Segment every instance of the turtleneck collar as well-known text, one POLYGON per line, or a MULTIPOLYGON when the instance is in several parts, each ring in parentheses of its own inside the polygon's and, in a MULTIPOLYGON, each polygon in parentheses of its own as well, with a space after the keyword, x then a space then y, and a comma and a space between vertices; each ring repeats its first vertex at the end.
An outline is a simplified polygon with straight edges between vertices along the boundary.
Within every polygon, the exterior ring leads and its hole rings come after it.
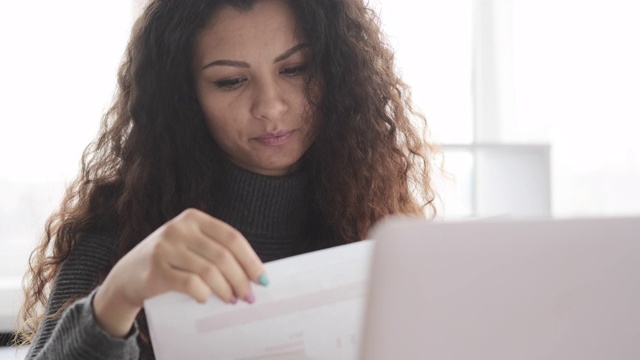
POLYGON ((305 231, 309 214, 311 197, 308 193, 308 173, 303 170, 286 176, 278 177, 262 175, 248 171, 226 161, 224 163, 225 187, 217 202, 212 204, 212 215, 238 229, 249 241, 263 261, 268 261, 295 254, 296 242, 304 241, 305 231))

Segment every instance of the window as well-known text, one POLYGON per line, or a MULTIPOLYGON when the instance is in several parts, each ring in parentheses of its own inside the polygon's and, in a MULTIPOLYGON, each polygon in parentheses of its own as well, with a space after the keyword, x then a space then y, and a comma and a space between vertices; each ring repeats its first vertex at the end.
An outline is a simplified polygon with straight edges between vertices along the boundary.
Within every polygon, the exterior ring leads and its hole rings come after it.
POLYGON ((454 181, 445 179, 439 186, 444 205, 442 213, 449 219, 471 216, 551 216, 555 217, 640 215, 640 149, 635 145, 640 119, 640 107, 636 105, 640 94, 640 47, 635 45, 640 28, 640 2, 624 0, 552 0, 530 1, 507 0, 405 1, 380 0, 382 19, 396 49, 398 62, 407 82, 414 87, 415 99, 427 116, 435 140, 444 144, 446 169, 453 175, 454 181), (519 194, 516 202, 511 194, 519 194))
POLYGON ((515 83, 515 121, 510 122, 505 130, 508 141, 519 142, 544 141, 552 144, 552 199, 554 216, 617 216, 640 215, 640 149, 637 145, 637 134, 640 127, 640 66, 640 48, 637 44, 640 31, 640 2, 624 0, 545 0, 541 1, 513 1, 513 22, 514 38, 513 47, 515 83))
POLYGON ((21 277, 26 269, 28 256, 42 232, 45 219, 59 203, 66 184, 75 176, 82 151, 97 132, 101 115, 111 98, 115 84, 115 74, 128 37, 132 16, 139 4, 126 1, 102 1, 63 0, 59 1, 0 1, 0 42, 4 48, 0 60, 0 167, 0 333, 13 329, 21 277))

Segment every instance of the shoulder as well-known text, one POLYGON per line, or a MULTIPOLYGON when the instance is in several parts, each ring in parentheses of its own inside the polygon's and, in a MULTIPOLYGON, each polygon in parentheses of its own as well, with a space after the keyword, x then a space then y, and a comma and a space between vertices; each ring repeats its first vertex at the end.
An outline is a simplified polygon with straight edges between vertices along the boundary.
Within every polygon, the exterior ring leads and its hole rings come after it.
POLYGON ((53 313, 63 306, 69 299, 74 300, 90 293, 103 279, 111 268, 116 247, 118 236, 105 233, 85 233, 79 236, 66 259, 62 263, 54 284, 50 298, 49 313, 53 313))
POLYGON ((84 278, 94 283, 99 282, 102 273, 108 272, 113 262, 117 247, 118 239, 118 235, 110 233, 87 232, 80 235, 74 244, 68 256, 62 264, 58 278, 73 278, 77 279, 84 278))
POLYGON ((84 258, 88 257, 99 258, 111 258, 116 250, 119 236, 116 234, 110 233, 88 232, 82 234, 79 236, 70 252, 68 260, 72 260, 79 257, 84 258))
POLYGON ((116 252, 119 237, 117 234, 109 233, 88 232, 80 235, 73 246, 68 256, 65 260, 62 266, 61 273, 70 268, 77 270, 88 270, 89 272, 98 273, 107 269, 112 264, 114 256, 116 252))

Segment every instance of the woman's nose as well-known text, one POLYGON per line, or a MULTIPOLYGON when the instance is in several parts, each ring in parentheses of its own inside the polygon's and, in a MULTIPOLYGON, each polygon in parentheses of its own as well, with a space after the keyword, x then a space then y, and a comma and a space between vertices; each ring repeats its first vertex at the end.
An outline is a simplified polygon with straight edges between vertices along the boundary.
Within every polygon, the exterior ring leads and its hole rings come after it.
POLYGON ((285 98, 285 93, 279 86, 275 80, 268 79, 257 83, 254 89, 254 97, 252 107, 252 113, 255 118, 262 119, 276 120, 286 112, 288 108, 285 98))

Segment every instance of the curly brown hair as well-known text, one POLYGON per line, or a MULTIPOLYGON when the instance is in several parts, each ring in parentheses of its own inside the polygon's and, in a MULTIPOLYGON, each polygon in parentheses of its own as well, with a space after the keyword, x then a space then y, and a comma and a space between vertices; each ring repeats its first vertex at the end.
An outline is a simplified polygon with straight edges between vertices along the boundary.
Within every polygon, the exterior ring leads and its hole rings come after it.
MULTIPOLYGON (((49 290, 62 264, 76 244, 81 233, 92 231, 118 231, 120 248, 111 260, 113 264, 155 229, 188 207, 205 208, 203 200, 218 180, 222 153, 212 139, 196 96, 192 68, 195 38, 223 5, 243 10, 250 9, 257 0, 153 0, 136 22, 118 76, 118 91, 113 104, 103 118, 98 136, 85 150, 79 175, 68 188, 61 206, 47 221, 43 238, 32 254, 25 284, 25 301, 21 313, 24 323, 17 336, 23 344, 30 342, 44 317, 40 312, 47 302, 49 290)), ((305 155, 307 167, 315 180, 315 200, 335 233, 346 243, 363 239, 375 222, 390 214, 435 215, 434 194, 430 178, 435 149, 426 139, 426 119, 412 108, 409 89, 395 72, 393 52, 382 34, 377 14, 360 0, 290 0, 289 4, 297 19, 297 30, 312 50, 308 65, 307 97, 322 123, 314 143, 305 155), (322 83, 322 97, 314 96, 313 83, 322 83)))

